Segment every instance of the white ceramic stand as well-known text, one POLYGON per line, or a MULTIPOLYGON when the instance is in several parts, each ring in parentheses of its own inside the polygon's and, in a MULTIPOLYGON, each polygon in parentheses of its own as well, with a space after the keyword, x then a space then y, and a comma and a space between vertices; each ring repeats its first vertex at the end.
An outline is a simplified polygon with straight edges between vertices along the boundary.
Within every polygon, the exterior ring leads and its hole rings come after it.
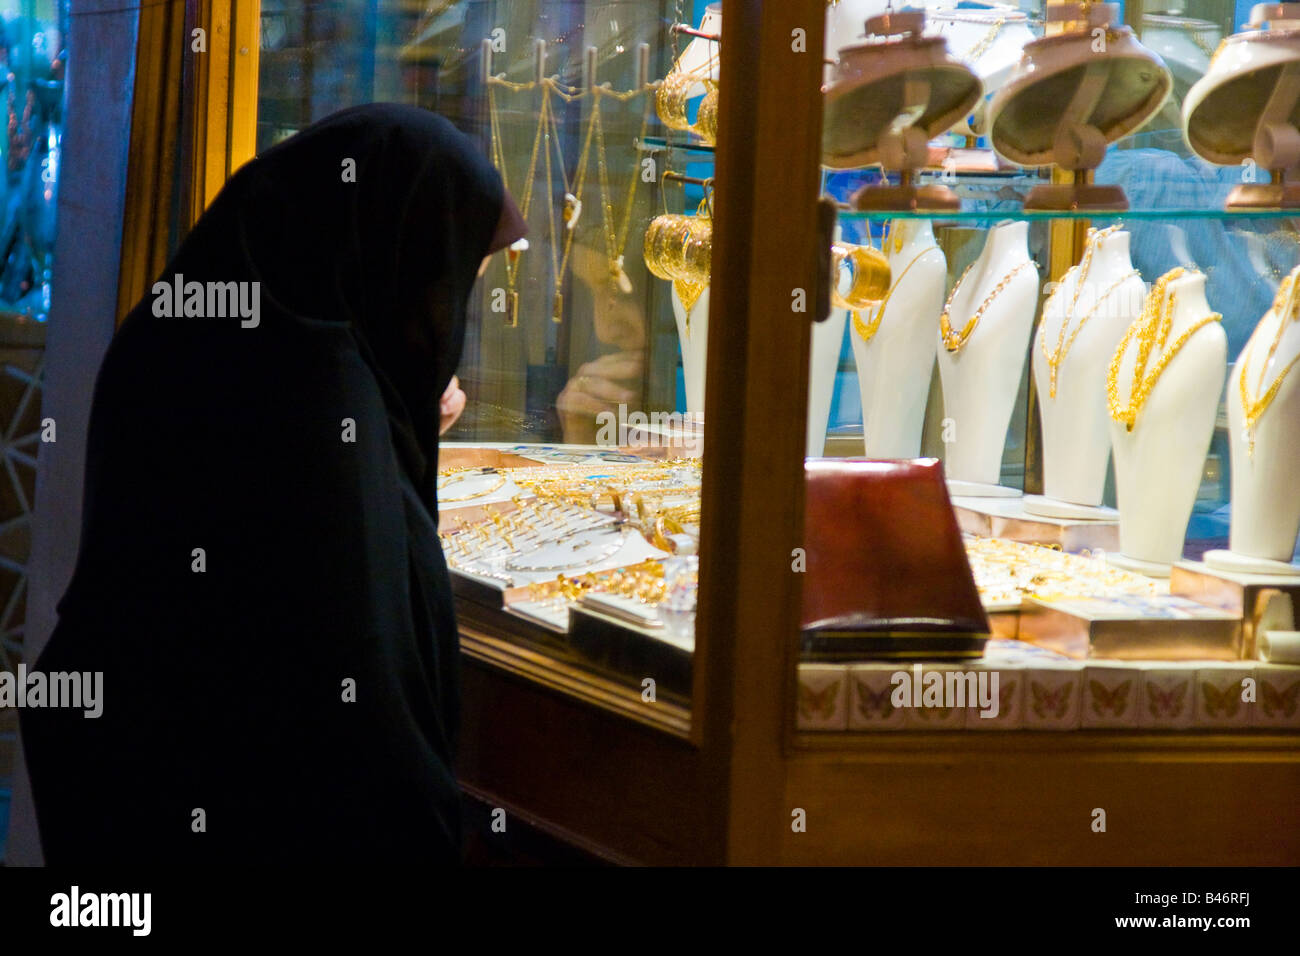
POLYGON ((674 285, 671 294, 673 308, 676 319, 682 356, 686 398, 686 413, 703 416, 704 408, 707 336, 710 290, 706 287, 692 307, 689 316, 689 336, 687 332, 687 313, 674 285))
MULTIPOLYGON (((942 305, 947 272, 946 256, 935 242, 930 220, 896 220, 891 223, 885 249, 891 268, 892 285, 880 323, 868 342, 851 326, 850 334, 858 375, 864 423, 865 455, 870 458, 893 459, 916 458, 920 453, 924 416, 934 364, 934 338, 942 305)), ((875 320, 879 306, 859 314, 864 324, 875 320)))
POLYGON ((1240 384, 1244 368, 1249 398, 1255 402, 1300 355, 1300 321, 1290 317, 1296 291, 1277 309, 1271 308, 1260 321, 1229 375, 1227 397, 1232 473, 1230 549, 1206 552, 1202 560, 1213 569, 1251 574, 1300 576, 1300 567, 1291 563, 1300 527, 1300 364, 1290 371, 1255 424, 1253 454, 1245 427, 1240 384), (1272 360, 1268 361, 1269 348, 1276 340, 1277 344, 1272 360))
POLYGON ((1037 303, 1039 278, 1027 248, 1028 222, 1003 221, 990 230, 983 250, 952 296, 949 319, 952 329, 959 332, 984 302, 989 301, 978 324, 960 350, 949 352, 940 336, 935 337, 944 401, 945 468, 951 494, 974 496, 1015 496, 1021 493, 998 485, 1006 436, 1019 386, 1037 303), (999 283, 1024 263, 1031 263, 1018 271, 996 297, 988 299, 999 283))
MULTIPOLYGON (((706 92, 702 79, 707 76, 714 81, 718 80, 721 57, 721 48, 719 42, 699 37, 693 37, 684 47, 674 66, 674 71, 698 75, 701 81, 693 86, 687 98, 692 98, 702 95, 706 92)), ((710 3, 707 8, 698 27, 700 32, 720 37, 722 27, 722 16, 721 3, 710 3)))
POLYGON ((848 310, 832 308, 830 316, 824 321, 812 323, 806 453, 810 457, 821 457, 824 453, 829 420, 848 310))
MULTIPOLYGON (((1215 424, 1218 403, 1225 381, 1227 341, 1221 323, 1215 322, 1197 331, 1171 360, 1152 389, 1130 432, 1124 423, 1110 421, 1120 519, 1120 554, 1109 555, 1108 560, 1117 566, 1156 577, 1167 577, 1172 564, 1181 557, 1187 524, 1193 508, 1215 424)), ((1173 344, 1186 330, 1212 312, 1205 296, 1205 275, 1191 271, 1168 285, 1167 292, 1177 297, 1167 344, 1173 344)), ((1118 399, 1125 404, 1129 399, 1138 346, 1135 336, 1128 344, 1118 369, 1118 399)), ((1146 367, 1151 368, 1161 357, 1153 348, 1146 367)))
POLYGON ((1101 507, 1111 446, 1106 390, 1107 367, 1126 330, 1141 314, 1146 286, 1131 264, 1129 232, 1103 232, 1091 239, 1080 266, 1068 271, 1046 305, 1032 351, 1032 370, 1041 415, 1044 465, 1044 495, 1025 497, 1025 511, 1046 516, 1083 520, 1117 520, 1118 514, 1112 509, 1101 507), (1055 397, 1052 393, 1051 367, 1044 353, 1044 344, 1050 352, 1065 351, 1057 372, 1055 397))

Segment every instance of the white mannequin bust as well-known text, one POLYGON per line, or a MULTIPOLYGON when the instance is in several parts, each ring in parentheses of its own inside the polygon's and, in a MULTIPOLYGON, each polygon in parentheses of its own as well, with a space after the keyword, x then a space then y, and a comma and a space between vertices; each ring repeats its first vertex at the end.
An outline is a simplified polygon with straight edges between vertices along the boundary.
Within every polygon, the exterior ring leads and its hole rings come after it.
POLYGON ((1105 384, 1108 365, 1123 335, 1142 312, 1146 286, 1129 258, 1130 233, 1114 227, 1091 233, 1079 265, 1065 274, 1044 307, 1031 359, 1041 417, 1044 464, 1044 496, 1025 496, 1026 512, 1066 519, 1117 519, 1113 510, 1101 508, 1111 444, 1105 384))
POLYGON ((1300 526, 1300 307, 1300 266, 1285 281, 1273 306, 1262 317, 1229 376, 1227 394, 1232 472, 1230 549, 1207 552, 1203 559, 1209 567, 1238 573, 1300 576, 1300 566, 1291 563, 1300 526), (1253 428, 1243 406, 1243 387, 1254 417, 1253 428))
POLYGON ((860 314, 861 324, 871 336, 867 340, 856 326, 849 330, 858 373, 863 415, 866 457, 889 459, 919 456, 924 416, 934 363, 934 338, 942 305, 947 272, 946 257, 935 241, 930 219, 893 220, 883 246, 890 263, 892 283, 888 299, 881 305, 860 314))
POLYGON ((1028 222, 1004 221, 990 229, 983 251, 956 285, 948 300, 948 319, 954 340, 946 345, 942 329, 936 341, 946 420, 944 464, 951 495, 1015 497, 1021 493, 998 484, 1006 435, 1018 390, 1037 304, 1039 275, 1027 248, 1028 222), (949 347, 964 335, 964 341, 953 350, 949 347))
POLYGON ((693 415, 703 415, 704 410, 709 298, 709 288, 705 287, 688 312, 680 296, 676 283, 671 283, 671 296, 680 342, 686 397, 686 413, 693 415))
POLYGON ((1200 324, 1213 314, 1205 295, 1205 275, 1195 270, 1162 278, 1148 298, 1148 306, 1164 310, 1172 296, 1171 324, 1162 347, 1153 341, 1143 378, 1152 383, 1144 401, 1140 400, 1132 425, 1115 419, 1115 407, 1132 414, 1134 372, 1141 337, 1136 330, 1118 347, 1111 429, 1120 520, 1120 554, 1107 558, 1117 566, 1158 577, 1168 577, 1170 566, 1181 557, 1188 520, 1191 515, 1212 436, 1226 372, 1227 337, 1219 320, 1200 324), (1162 361, 1166 363, 1157 378, 1155 372, 1162 361))

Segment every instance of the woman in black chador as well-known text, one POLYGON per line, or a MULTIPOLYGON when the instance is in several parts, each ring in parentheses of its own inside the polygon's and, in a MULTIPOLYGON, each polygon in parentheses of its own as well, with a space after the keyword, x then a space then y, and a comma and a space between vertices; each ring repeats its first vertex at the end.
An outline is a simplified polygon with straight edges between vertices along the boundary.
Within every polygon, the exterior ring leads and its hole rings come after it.
POLYGON ((131 312, 109 349, 97 381, 89 429, 83 525, 77 571, 59 607, 60 621, 35 669, 103 673, 102 716, 89 720, 78 710, 24 709, 21 727, 47 862, 453 862, 460 856, 459 793, 452 768, 458 710, 457 637, 449 582, 436 531, 437 437, 465 402, 452 376, 462 348, 468 298, 484 257, 523 235, 523 224, 496 171, 468 139, 440 117, 411 107, 367 106, 340 112, 270 149, 238 171, 194 228, 152 292, 131 312))

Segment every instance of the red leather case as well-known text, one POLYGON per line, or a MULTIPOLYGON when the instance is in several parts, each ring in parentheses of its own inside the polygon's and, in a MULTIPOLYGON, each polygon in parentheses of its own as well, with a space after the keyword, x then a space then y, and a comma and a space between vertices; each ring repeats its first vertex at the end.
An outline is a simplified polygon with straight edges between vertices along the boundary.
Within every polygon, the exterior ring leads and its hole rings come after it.
POLYGON ((990 631, 946 489, 941 463, 934 459, 895 461, 831 459, 806 463, 805 549, 807 562, 803 591, 803 642, 805 658, 839 660, 882 658, 966 658, 979 656, 990 631))

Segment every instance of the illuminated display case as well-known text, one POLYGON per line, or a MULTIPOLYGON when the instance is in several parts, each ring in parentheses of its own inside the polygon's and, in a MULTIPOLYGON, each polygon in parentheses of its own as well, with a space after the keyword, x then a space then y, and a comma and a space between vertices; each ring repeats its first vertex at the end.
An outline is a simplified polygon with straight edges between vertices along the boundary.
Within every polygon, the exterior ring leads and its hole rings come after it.
MULTIPOLYGON (((170 186, 191 219, 242 160, 311 121, 352 103, 397 99, 439 110, 483 143, 530 222, 528 242, 495 257, 476 292, 459 376, 470 403, 441 450, 440 525, 457 595, 465 687, 460 773, 466 792, 558 842, 615 862, 1296 862, 1300 834, 1275 822, 1300 780, 1295 699, 1300 666, 1285 664, 1293 589, 1282 568, 1266 583, 1231 562, 1261 548, 1234 533, 1239 441, 1261 462, 1282 442, 1263 413, 1233 430, 1237 363, 1261 320, 1291 308, 1286 277, 1300 261, 1292 212, 1227 204, 1234 186, 1270 180, 1266 164, 1209 165, 1186 144, 1183 115, 1219 41, 1245 24, 1226 3, 1168 13, 1129 3, 1120 22, 1091 9, 927 4, 927 21, 876 21, 885 4, 791 0, 780 4, 457 0, 419 5, 237 1, 199 10, 224 38, 172 108, 186 110, 187 162, 170 186), (938 459, 992 637, 978 659, 928 667, 1001 677, 1000 717, 986 721, 973 706, 891 704, 899 660, 813 658, 801 632, 803 591, 819 584, 797 561, 815 529, 803 527, 806 458, 938 459), (1057 89, 1059 130, 1034 128, 1035 95, 1019 67, 1027 44, 1064 45, 1052 36, 1096 29, 1112 50, 1074 64, 1057 89), (1119 848, 1088 829, 1095 806, 1129 820, 1135 835, 1119 848), (1137 439, 1154 432, 1188 433, 1171 449, 1137 439), (1256 685, 1258 702, 1239 703, 1242 681, 1256 685), (1178 380, 1186 408, 1163 397, 1178 380)), ((186 223, 128 232, 123 301, 186 223)), ((155 44, 142 32, 140 62, 180 71, 155 44)), ((842 524, 870 549, 873 528, 849 514, 842 524)), ((150 142, 133 136, 133 168, 148 167, 150 142)), ((1247 412, 1264 393, 1248 378, 1247 412)), ((1294 407, 1295 385, 1270 399, 1294 407)))

